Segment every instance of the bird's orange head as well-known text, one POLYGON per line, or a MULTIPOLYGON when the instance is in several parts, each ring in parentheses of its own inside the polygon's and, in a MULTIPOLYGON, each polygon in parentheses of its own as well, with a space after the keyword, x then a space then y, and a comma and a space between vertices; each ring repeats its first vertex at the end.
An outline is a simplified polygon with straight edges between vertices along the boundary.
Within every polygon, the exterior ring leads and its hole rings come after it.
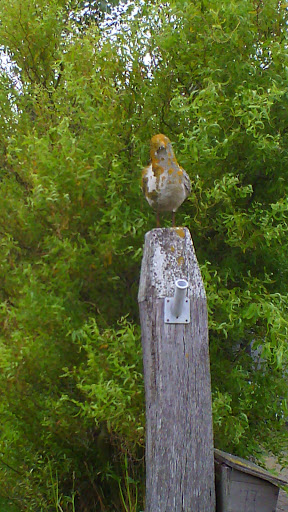
POLYGON ((166 149, 169 143, 170 145, 171 143, 168 137, 162 134, 155 134, 151 139, 150 146, 150 150, 152 154, 152 151, 155 155, 155 152, 161 149, 166 149))

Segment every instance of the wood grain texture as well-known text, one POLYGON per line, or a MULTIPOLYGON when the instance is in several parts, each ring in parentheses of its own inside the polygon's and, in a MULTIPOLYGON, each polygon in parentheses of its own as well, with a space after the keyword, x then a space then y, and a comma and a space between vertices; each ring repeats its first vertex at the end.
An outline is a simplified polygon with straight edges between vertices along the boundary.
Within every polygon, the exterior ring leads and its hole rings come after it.
POLYGON ((270 482, 246 473, 237 470, 222 464, 217 463, 216 468, 217 496, 217 512, 275 512, 279 492, 279 488, 270 482))
MULTIPOLYGON (((281 479, 286 479, 284 480, 288 481, 288 467, 283 468, 279 463, 277 460, 277 458, 273 456, 270 456, 266 458, 265 462, 270 471, 271 469, 277 473, 281 479)), ((287 512, 288 510, 288 493, 286 492, 282 489, 280 489, 279 495, 278 499, 276 512, 287 512)))
POLYGON ((181 228, 156 229, 146 234, 139 290, 139 303, 142 338, 146 402, 146 512, 214 512, 215 508, 213 438, 212 431, 211 396, 206 295, 189 231, 181 228), (189 284, 187 295, 190 299, 191 324, 164 324, 164 297, 174 295, 175 279, 186 278, 189 284))
POLYGON ((258 478, 264 481, 267 481, 279 487, 282 486, 288 486, 288 480, 283 477, 281 478, 250 461, 231 454, 220 450, 215 448, 214 453, 215 464, 223 464, 231 468, 258 478))

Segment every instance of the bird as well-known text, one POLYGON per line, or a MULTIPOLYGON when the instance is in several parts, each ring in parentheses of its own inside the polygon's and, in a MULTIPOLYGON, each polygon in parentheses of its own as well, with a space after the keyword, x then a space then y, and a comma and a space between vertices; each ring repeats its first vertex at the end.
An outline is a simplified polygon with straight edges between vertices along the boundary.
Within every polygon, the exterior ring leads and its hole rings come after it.
POLYGON ((157 227, 160 227, 159 212, 172 211, 172 226, 175 227, 175 213, 180 206, 189 195, 191 191, 191 182, 189 177, 185 170, 179 165, 175 156, 170 139, 166 136, 162 134, 156 134, 151 138, 150 145, 150 153, 151 163, 142 170, 142 190, 145 197, 149 204, 156 212, 156 217, 157 227))

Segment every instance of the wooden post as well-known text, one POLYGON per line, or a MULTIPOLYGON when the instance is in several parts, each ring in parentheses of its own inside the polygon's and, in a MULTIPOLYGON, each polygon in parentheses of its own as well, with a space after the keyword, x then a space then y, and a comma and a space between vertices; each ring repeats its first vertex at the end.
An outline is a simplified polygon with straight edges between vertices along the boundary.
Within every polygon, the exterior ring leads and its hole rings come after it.
POLYGON ((145 512, 215 512, 214 459, 213 448, 210 374, 208 344, 207 309, 205 291, 189 231, 185 228, 153 229, 146 234, 138 297, 141 321, 146 403, 146 505, 145 512), (175 288, 175 279, 187 279, 189 285, 187 296, 190 300, 191 323, 187 324, 164 324, 164 297, 173 297, 175 288))

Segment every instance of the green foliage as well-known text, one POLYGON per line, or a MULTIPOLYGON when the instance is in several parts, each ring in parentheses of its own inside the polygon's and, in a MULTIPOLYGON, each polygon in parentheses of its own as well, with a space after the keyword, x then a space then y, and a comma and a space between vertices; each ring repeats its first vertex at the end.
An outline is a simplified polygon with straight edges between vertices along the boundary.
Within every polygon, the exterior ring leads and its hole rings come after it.
POLYGON ((260 456, 264 447, 278 453, 287 446, 287 378, 287 170, 288 166, 287 135, 288 98, 286 88, 287 2, 208 1, 142 2, 110 13, 106 23, 100 23, 102 3, 90 2, 90 10, 83 11, 84 2, 0 0, 0 45, 12 61, 0 74, 0 192, 1 196, 0 241, 1 400, 0 467, 3 497, 17 503, 19 510, 138 511, 143 507, 144 408, 137 292, 144 232, 155 226, 154 217, 140 193, 140 170, 148 161, 150 136, 163 131, 175 144, 176 157, 190 175, 194 185, 190 196, 177 215, 177 220, 191 229, 208 297, 215 443, 218 447, 245 456, 260 456))
POLYGON ((17 512, 17 510, 9 500, 4 500, 0 498, 0 511, 3 512, 17 512))
MULTIPOLYGON (((143 411, 141 410, 143 402, 142 383, 142 356, 139 332, 135 332, 135 328, 122 319, 120 327, 117 331, 107 330, 101 333, 93 320, 88 324, 84 325, 83 329, 72 332, 72 341, 79 343, 79 351, 85 353, 84 363, 70 370, 64 368, 66 378, 72 379, 81 395, 81 401, 73 401, 78 408, 81 415, 93 418, 96 427, 106 422, 106 426, 109 431, 113 423, 113 432, 128 442, 139 445, 143 440, 143 411), (139 411, 139 418, 129 413, 129 409, 139 411)), ((65 399, 70 400, 69 396, 61 396, 61 402, 65 399)))

